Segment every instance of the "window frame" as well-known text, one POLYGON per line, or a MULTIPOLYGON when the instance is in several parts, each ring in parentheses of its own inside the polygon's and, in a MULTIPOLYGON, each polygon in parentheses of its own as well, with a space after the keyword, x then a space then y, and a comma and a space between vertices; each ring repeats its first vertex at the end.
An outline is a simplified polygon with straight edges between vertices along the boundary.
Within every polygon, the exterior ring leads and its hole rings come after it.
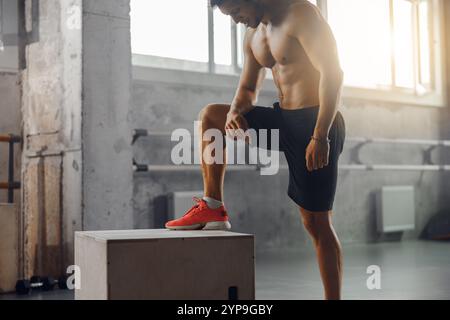
MULTIPOLYGON (((208 37, 209 59, 208 63, 183 60, 147 55, 132 54, 133 58, 133 73, 136 81, 161 81, 145 71, 154 72, 156 68, 160 72, 166 73, 165 82, 193 84, 203 84, 212 86, 233 88, 236 84, 242 70, 238 63, 238 32, 246 32, 244 27, 231 22, 231 48, 232 64, 228 66, 216 64, 214 60, 214 10, 205 3, 208 7, 208 37), (172 77, 174 70, 185 73, 182 77, 172 77), (220 85, 219 81, 227 81, 227 85, 220 85), (204 81, 208 75, 213 82, 204 81)), ((444 107, 447 103, 446 87, 447 83, 447 71, 445 57, 444 33, 445 27, 445 5, 442 0, 428 0, 431 6, 430 19, 432 26, 432 31, 430 35, 430 52, 431 60, 430 67, 432 90, 422 94, 403 88, 393 86, 386 89, 365 88, 345 85, 341 96, 345 99, 356 99, 421 106, 444 107)), ((317 4, 325 18, 328 18, 328 0, 317 0, 317 4)), ((265 84, 263 89, 276 92, 274 85, 265 84)), ((421 65, 416 65, 414 69, 419 69, 421 65)), ((395 67, 395 61, 393 61, 391 67, 395 67)), ((271 81, 271 76, 265 82, 271 81)), ((419 47, 415 48, 419 53, 419 47)))
POLYGON ((19 58, 18 35, 18 6, 15 1, 7 0, 0 0, 0 27, 1 39, 4 45, 4 51, 0 51, 0 72, 9 73, 18 73, 19 69, 19 58))
MULTIPOLYGON (((387 89, 371 89, 345 85, 343 92, 343 98, 360 99, 405 104, 424 106, 443 107, 447 106, 446 82, 447 78, 447 71, 445 59, 445 44, 444 35, 445 25, 444 3, 440 0, 428 0, 431 6, 430 17, 431 28, 430 41, 430 72, 432 88, 427 92, 423 94, 418 94, 415 90, 398 87, 395 84, 387 89)), ((395 80, 395 58, 391 59, 392 76, 395 80)), ((416 58, 415 73, 416 81, 418 81, 417 77, 417 73, 420 68, 416 58)), ((326 7, 327 0, 317 0, 326 7)), ((416 40, 416 54, 420 51, 416 40)), ((415 33, 417 30, 417 25, 415 25, 415 33)), ((391 6, 394 0, 390 0, 391 6)), ((416 18, 414 25, 418 22, 416 18)), ((412 2, 417 0, 408 0, 412 2)))

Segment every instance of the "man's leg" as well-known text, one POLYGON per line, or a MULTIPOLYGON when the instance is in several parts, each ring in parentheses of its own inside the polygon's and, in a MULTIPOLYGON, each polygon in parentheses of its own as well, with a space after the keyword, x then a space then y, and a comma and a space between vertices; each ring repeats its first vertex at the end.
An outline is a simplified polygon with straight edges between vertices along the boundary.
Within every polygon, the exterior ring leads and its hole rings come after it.
MULTIPOLYGON (((207 141, 203 141, 202 137, 204 132, 210 129, 219 129, 225 137, 225 127, 227 115, 230 109, 230 105, 214 104, 205 107, 201 112, 199 116, 199 119, 201 123, 200 130, 201 157, 203 156, 205 148, 212 142, 207 141)), ((209 165, 202 161, 202 169, 204 184, 204 196, 220 201, 223 201, 223 187, 226 164, 226 152, 224 148, 223 155, 224 159, 223 164, 215 164, 209 165)), ((224 147, 225 149, 225 138, 224 140, 224 147)))
MULTIPOLYGON (((231 226, 228 215, 222 201, 223 184, 225 169, 225 164, 216 164, 207 165, 202 156, 202 171, 204 179, 205 195, 203 199, 194 198, 196 204, 180 218, 166 223, 166 228, 172 230, 230 230, 231 226)), ((225 127, 227 114, 230 108, 230 105, 209 105, 203 109, 199 116, 201 124, 199 129, 200 137, 209 129, 218 129, 225 137, 225 127)), ((204 142, 201 138, 201 149, 203 155, 204 151, 211 141, 204 142)), ((223 157, 223 163, 225 163, 225 144, 224 142, 223 157)))
POLYGON ((311 212, 301 208, 300 210, 305 228, 310 234, 314 244, 317 254, 320 271, 325 291, 325 299, 330 300, 341 300, 342 277, 343 275, 342 264, 342 251, 340 243, 331 221, 332 212, 311 212))

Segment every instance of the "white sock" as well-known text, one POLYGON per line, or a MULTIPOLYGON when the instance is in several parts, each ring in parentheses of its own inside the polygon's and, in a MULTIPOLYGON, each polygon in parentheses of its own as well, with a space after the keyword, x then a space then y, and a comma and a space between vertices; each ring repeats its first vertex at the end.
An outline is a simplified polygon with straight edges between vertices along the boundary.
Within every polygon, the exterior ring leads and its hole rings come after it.
POLYGON ((207 204, 207 206, 211 209, 217 209, 223 205, 223 202, 217 200, 209 197, 203 197, 203 199, 207 204))

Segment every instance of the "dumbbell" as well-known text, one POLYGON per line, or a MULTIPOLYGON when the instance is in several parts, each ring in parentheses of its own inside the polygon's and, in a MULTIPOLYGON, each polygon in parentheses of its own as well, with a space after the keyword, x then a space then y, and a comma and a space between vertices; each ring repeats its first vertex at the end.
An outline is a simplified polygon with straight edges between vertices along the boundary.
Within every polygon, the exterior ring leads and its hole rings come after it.
POLYGON ((59 289, 68 289, 67 282, 68 277, 66 276, 62 276, 57 280, 50 276, 48 277, 46 277, 42 278, 42 289, 45 291, 52 291, 56 285, 57 285, 59 289))
POLYGON ((68 289, 67 283, 68 277, 67 275, 64 275, 58 278, 60 279, 57 280, 57 284, 59 288, 59 289, 64 290, 68 289))
POLYGON ((62 276, 57 280, 52 277, 47 277, 41 278, 37 276, 33 276, 30 280, 21 280, 17 281, 16 286, 16 293, 20 295, 26 295, 30 293, 34 289, 41 289, 44 291, 52 291, 57 284, 60 289, 67 289, 67 276, 62 276))
POLYGON ((16 293, 20 295, 26 295, 30 293, 32 289, 39 288, 43 287, 43 283, 41 278, 38 276, 34 276, 29 279, 31 280, 18 280, 16 283, 16 293))

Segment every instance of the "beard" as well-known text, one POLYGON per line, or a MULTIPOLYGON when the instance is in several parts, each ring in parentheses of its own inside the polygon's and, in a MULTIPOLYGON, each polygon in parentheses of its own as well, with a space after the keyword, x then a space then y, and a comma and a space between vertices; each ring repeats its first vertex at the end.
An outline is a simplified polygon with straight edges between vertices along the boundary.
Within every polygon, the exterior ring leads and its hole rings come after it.
POLYGON ((262 5, 258 3, 257 5, 256 3, 255 17, 254 22, 256 26, 253 28, 256 28, 261 22, 264 16, 264 9, 262 5))
POLYGON ((255 29, 258 27, 261 22, 261 20, 257 19, 253 20, 255 21, 251 21, 246 25, 249 27, 255 29))
POLYGON ((255 9, 255 18, 249 21, 247 26, 255 29, 259 26, 262 21, 264 14, 264 12, 262 6, 258 4, 255 9))

